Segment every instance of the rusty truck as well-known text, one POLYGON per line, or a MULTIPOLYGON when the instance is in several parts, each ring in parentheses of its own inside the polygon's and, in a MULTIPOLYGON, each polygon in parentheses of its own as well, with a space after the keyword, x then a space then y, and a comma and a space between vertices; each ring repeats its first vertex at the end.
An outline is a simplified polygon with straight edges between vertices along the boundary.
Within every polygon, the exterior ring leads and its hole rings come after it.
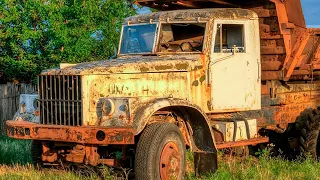
POLYGON ((94 166, 104 165, 134 169, 135 179, 183 179, 186 165, 186 150, 193 152, 195 171, 198 174, 215 171, 218 166, 217 157, 217 149, 237 149, 244 153, 272 143, 286 154, 309 154, 316 159, 320 154, 319 134, 320 124, 320 109, 316 109, 320 99, 320 45, 320 29, 307 28, 299 0, 241 0, 137 0, 136 3, 160 10, 149 14, 136 15, 125 19, 122 27, 117 59, 75 64, 61 64, 59 68, 44 70, 38 77, 38 92, 39 98, 35 100, 35 118, 32 122, 20 119, 15 121, 9 119, 6 123, 8 136, 18 139, 32 139, 32 160, 35 165, 42 166, 62 163, 83 164, 94 166))

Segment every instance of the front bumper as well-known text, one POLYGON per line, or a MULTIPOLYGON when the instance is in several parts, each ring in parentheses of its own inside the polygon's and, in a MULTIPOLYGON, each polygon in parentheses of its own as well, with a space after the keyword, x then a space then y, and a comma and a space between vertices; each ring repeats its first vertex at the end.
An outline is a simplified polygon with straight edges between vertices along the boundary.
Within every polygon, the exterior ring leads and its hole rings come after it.
POLYGON ((108 127, 86 126, 74 126, 52 125, 47 125, 39 124, 23 121, 15 121, 10 120, 6 122, 7 136, 18 139, 26 139, 39 140, 50 141, 69 142, 85 144, 105 145, 114 144, 134 144, 134 128, 130 127, 108 127))

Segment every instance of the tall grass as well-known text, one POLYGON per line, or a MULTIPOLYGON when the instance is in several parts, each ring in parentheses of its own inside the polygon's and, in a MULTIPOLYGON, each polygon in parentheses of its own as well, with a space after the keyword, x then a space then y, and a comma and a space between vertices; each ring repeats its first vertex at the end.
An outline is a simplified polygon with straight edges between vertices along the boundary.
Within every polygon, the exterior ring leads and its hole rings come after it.
POLYGON ((212 180, 216 179, 227 180, 277 180, 316 179, 320 179, 320 166, 319 162, 317 162, 310 158, 293 161, 284 160, 283 158, 279 157, 270 157, 268 153, 259 155, 261 157, 253 157, 251 156, 246 158, 224 157, 219 156, 219 167, 216 173, 200 177, 195 177, 193 173, 189 173, 186 179, 190 180, 201 179, 205 179, 212 180))
POLYGON ((0 136, 0 164, 7 164, 5 165, 16 164, 25 165, 29 163, 31 163, 31 158, 30 149, 31 141, 29 140, 18 140, 10 138, 6 136, 0 136))
MULTIPOLYGON (((277 179, 281 180, 312 179, 320 179, 320 164, 310 159, 305 160, 289 161, 278 158, 271 158, 268 153, 264 153, 259 157, 250 157, 242 159, 231 157, 225 157, 219 156, 219 168, 216 173, 200 177, 195 177, 193 171, 193 157, 191 152, 187 152, 187 172, 186 179, 191 180, 206 179, 210 180, 217 179, 227 180, 231 179, 238 180, 272 180, 277 179)), ((73 179, 102 179, 95 171, 89 172, 92 171, 88 168, 89 173, 83 173, 79 171, 73 171, 52 169, 36 170, 29 163, 31 162, 30 147, 31 141, 15 140, 4 136, 0 136, 0 179, 15 179, 19 180, 30 179, 49 179, 47 180, 56 179, 62 180, 73 179)), ((115 179, 115 177, 111 175, 109 169, 102 169, 105 179, 115 179)))
POLYGON ((94 173, 93 173, 89 176, 83 176, 82 177, 80 173, 76 173, 69 171, 65 171, 53 169, 36 170, 30 165, 23 165, 25 166, 18 165, 12 166, 4 165, 0 165, 0 179, 25 180, 40 180, 44 179, 49 180, 70 180, 80 179, 78 180, 86 179, 90 179, 94 180, 95 179, 99 179, 99 177, 94 173))

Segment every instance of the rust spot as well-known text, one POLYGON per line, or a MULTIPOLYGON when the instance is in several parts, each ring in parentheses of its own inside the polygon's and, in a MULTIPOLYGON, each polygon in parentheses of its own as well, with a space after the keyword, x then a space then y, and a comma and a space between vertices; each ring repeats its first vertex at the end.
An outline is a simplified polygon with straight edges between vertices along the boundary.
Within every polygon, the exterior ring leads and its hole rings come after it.
POLYGON ((144 66, 142 67, 140 67, 140 71, 142 72, 146 72, 149 71, 149 68, 144 66))
POLYGON ((164 65, 156 66, 155 69, 158 70, 163 70, 172 69, 173 67, 173 65, 169 64, 171 65, 164 65))
POLYGON ((203 66, 201 65, 197 65, 199 66, 195 66, 192 70, 193 71, 195 71, 203 68, 203 66))
POLYGON ((198 86, 199 85, 199 81, 198 80, 194 80, 196 81, 193 81, 192 86, 198 86))
POLYGON ((176 64, 175 67, 179 70, 187 70, 189 66, 189 64, 187 63, 179 63, 181 64, 176 64))
POLYGON ((204 74, 203 76, 201 76, 199 80, 201 84, 205 81, 206 78, 204 74))

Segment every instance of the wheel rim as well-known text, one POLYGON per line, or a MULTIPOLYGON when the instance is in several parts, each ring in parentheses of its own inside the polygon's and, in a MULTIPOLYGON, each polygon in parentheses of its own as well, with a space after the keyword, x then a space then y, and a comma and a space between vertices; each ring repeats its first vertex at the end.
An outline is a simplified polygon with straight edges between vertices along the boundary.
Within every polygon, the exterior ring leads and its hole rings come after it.
POLYGON ((181 159, 178 146, 173 142, 168 142, 164 147, 161 154, 160 159, 160 173, 161 179, 178 179, 180 168, 180 163, 181 159))

